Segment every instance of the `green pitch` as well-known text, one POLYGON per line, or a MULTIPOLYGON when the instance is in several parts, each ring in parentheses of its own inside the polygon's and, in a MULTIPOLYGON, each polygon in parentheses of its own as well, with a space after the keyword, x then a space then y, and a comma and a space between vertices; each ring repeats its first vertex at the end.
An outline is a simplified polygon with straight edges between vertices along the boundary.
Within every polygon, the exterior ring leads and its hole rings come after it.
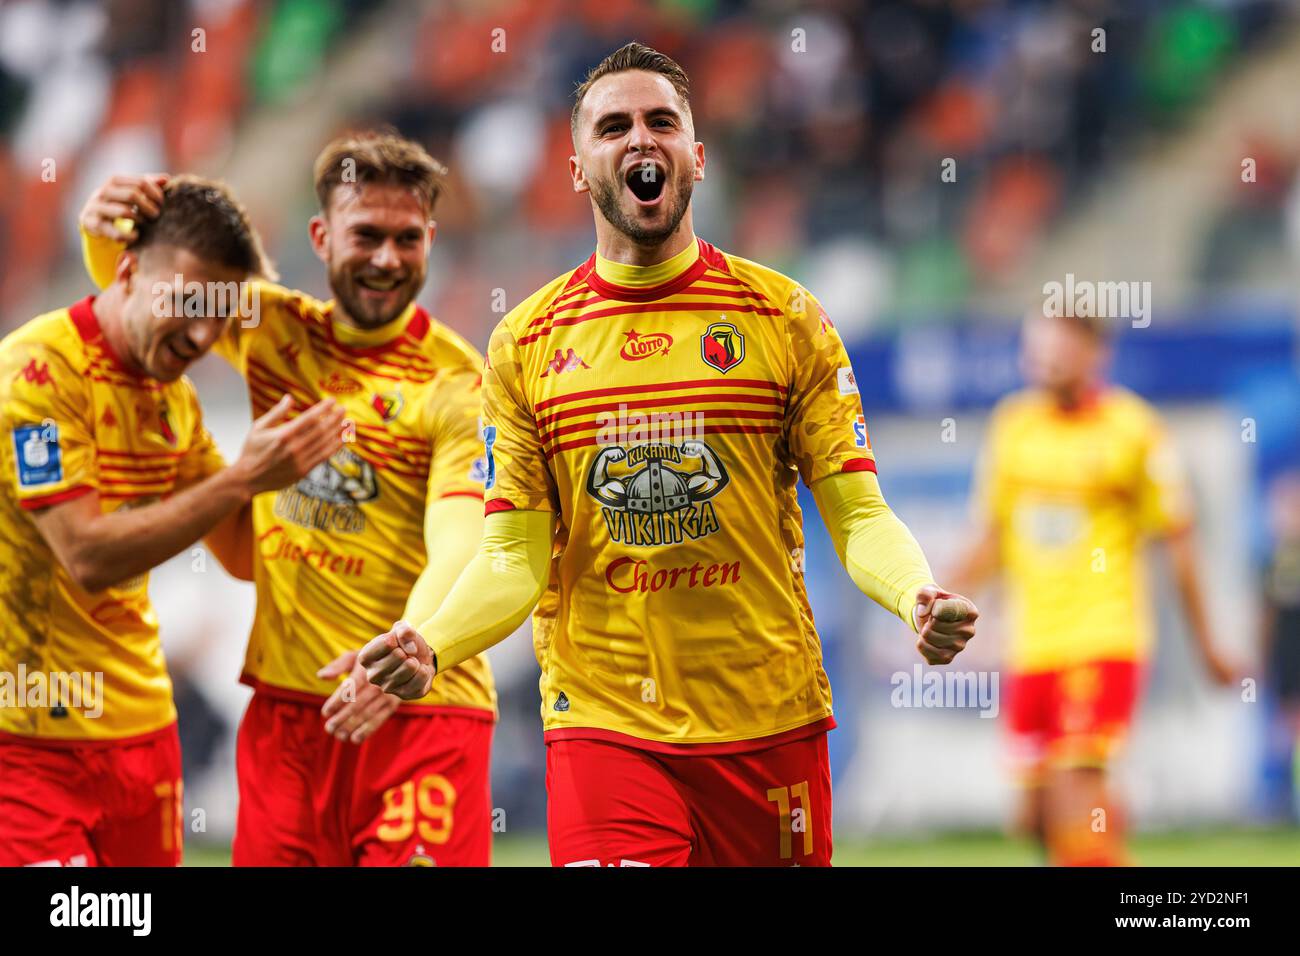
MULTIPOLYGON (((1138 865, 1158 866, 1295 866, 1300 863, 1300 828, 1252 830, 1211 830, 1142 835, 1133 839, 1132 848, 1138 865)), ((1040 862, 1032 845, 988 832, 937 836, 931 839, 865 841, 838 839, 833 860, 837 866, 1030 866, 1040 862)), ((532 834, 525 836, 498 836, 494 843, 494 866, 547 866, 549 862, 544 837, 532 834)), ((188 845, 184 854, 187 866, 229 866, 229 849, 224 847, 188 845)))

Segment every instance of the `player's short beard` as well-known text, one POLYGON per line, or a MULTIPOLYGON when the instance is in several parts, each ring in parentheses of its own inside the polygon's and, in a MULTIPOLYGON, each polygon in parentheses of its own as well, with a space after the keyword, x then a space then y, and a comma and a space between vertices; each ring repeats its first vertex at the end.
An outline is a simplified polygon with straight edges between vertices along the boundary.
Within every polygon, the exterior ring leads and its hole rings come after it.
POLYGON ((674 233, 688 209, 693 190, 693 174, 689 171, 684 171, 672 181, 665 184, 665 190, 671 191, 664 201, 670 203, 666 225, 657 229, 650 229, 642 225, 624 211, 621 205, 621 191, 626 187, 622 180, 596 179, 590 180, 593 199, 604 218, 617 230, 639 245, 646 246, 659 245, 674 233))
POLYGON ((374 316, 363 306, 357 293, 358 283, 354 276, 344 269, 337 269, 331 266, 328 270, 329 285, 334 298, 356 325, 362 328, 378 328, 398 318, 415 298, 423 281, 423 277, 408 277, 407 282, 408 295, 401 296, 389 315, 374 316))

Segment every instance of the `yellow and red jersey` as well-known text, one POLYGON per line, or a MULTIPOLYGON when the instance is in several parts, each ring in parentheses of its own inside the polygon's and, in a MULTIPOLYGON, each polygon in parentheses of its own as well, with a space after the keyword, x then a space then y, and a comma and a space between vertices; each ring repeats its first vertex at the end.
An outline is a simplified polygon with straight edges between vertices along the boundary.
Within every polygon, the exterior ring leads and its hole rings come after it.
MULTIPOLYGON (((245 377, 254 415, 261 415, 287 393, 300 410, 329 397, 345 408, 350 424, 343 449, 291 487, 258 496, 254 503, 255 573, 258 603, 244 668, 244 681, 269 693, 294 698, 324 698, 337 684, 317 677, 317 670, 340 654, 356 648, 400 619, 412 587, 427 562, 423 522, 427 502, 456 494, 482 498, 483 452, 478 430, 482 358, 464 340, 414 305, 401 317, 376 330, 362 331, 332 320, 333 304, 270 284, 258 283, 259 322, 251 328, 236 322, 216 348, 245 377)), ((479 656, 440 676, 427 697, 410 706, 458 707, 495 713, 495 691, 486 658, 479 656)))
POLYGON ((0 690, 0 732, 48 741, 120 741, 161 730, 174 722, 176 714, 145 574, 95 594, 85 591, 67 573, 31 522, 31 512, 95 491, 105 513, 149 504, 221 470, 224 462, 203 425, 195 390, 186 377, 167 384, 127 370, 104 339, 89 299, 34 319, 0 341, 0 472, 0 612, 3 616, 0 668, 10 686, 0 690), (36 697, 41 681, 47 689, 54 675, 61 675, 81 692, 81 707, 36 697), (97 673, 102 696, 92 701, 97 673), (27 705, 7 698, 19 693, 27 705))
POLYGON ((534 616, 534 644, 541 669, 542 715, 548 738, 615 738, 655 750, 690 744, 692 752, 736 752, 832 727, 831 693, 802 575, 803 526, 794 486, 846 470, 875 470, 854 376, 839 336, 815 299, 789 278, 698 241, 665 263, 647 269, 618 265, 596 257, 545 286, 508 315, 492 336, 484 382, 484 436, 488 451, 487 511, 508 508, 551 510, 558 516, 558 537, 550 584, 534 616))
POLYGON ((1192 507, 1179 458, 1155 410, 1135 394, 1116 386, 1100 391, 1077 409, 1063 410, 1046 394, 1030 390, 1006 397, 993 412, 978 476, 977 503, 1000 534, 1000 554, 1009 601, 1010 661, 1015 670, 1031 672, 1063 668, 1098 660, 1143 660, 1152 643, 1153 625, 1141 546, 1145 535, 1173 533, 1191 522, 1192 507))

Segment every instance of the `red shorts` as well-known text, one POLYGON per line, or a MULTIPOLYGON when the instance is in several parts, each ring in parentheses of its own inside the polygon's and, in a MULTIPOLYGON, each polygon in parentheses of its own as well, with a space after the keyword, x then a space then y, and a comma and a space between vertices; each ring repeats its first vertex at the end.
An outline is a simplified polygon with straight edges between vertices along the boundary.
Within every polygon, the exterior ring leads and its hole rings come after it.
POLYGON ((670 755, 601 740, 567 739, 547 743, 548 838, 553 866, 753 866, 830 865, 831 856, 831 779, 825 731, 814 736, 748 753, 714 756, 670 755))
POLYGON ((50 745, 10 736, 0 737, 0 866, 50 865, 55 866, 175 866, 181 863, 183 837, 181 763, 179 738, 175 724, 127 743, 50 745))
POLYGON ((255 691, 240 726, 237 744, 239 806, 232 855, 234 866, 486 866, 490 864, 492 816, 489 764, 493 724, 490 713, 440 711, 396 713, 359 746, 326 734, 319 704, 289 701, 255 691))
POLYGON ((1008 716, 1015 761, 1030 773, 1048 767, 1054 768, 1104 766, 1123 742, 1134 714, 1143 676, 1143 668, 1133 660, 1097 661, 1057 670, 1011 675, 1008 688, 1008 716))

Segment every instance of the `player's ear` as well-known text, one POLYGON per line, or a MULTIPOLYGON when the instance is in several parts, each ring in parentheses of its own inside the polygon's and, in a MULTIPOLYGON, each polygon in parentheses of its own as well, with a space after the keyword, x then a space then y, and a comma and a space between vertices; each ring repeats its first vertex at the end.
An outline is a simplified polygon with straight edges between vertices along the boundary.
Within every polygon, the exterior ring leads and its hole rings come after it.
POLYGON ((430 220, 427 226, 427 231, 426 240, 427 246, 432 246, 435 242, 437 230, 437 224, 435 220, 430 220))
POLYGON ((569 157, 569 166, 574 189, 575 193, 580 193, 589 192, 589 186, 579 158, 576 154, 569 157))
POLYGON ((114 280, 123 282, 128 293, 135 275, 138 269, 138 253, 127 250, 120 253, 115 265, 114 280))
POLYGON ((695 157, 694 181, 703 181, 705 172, 705 154, 704 145, 700 142, 695 142, 693 146, 695 157))
POLYGON ((327 243, 328 237, 328 222, 323 215, 318 214, 311 217, 308 226, 309 237, 313 251, 322 262, 328 263, 327 243))

